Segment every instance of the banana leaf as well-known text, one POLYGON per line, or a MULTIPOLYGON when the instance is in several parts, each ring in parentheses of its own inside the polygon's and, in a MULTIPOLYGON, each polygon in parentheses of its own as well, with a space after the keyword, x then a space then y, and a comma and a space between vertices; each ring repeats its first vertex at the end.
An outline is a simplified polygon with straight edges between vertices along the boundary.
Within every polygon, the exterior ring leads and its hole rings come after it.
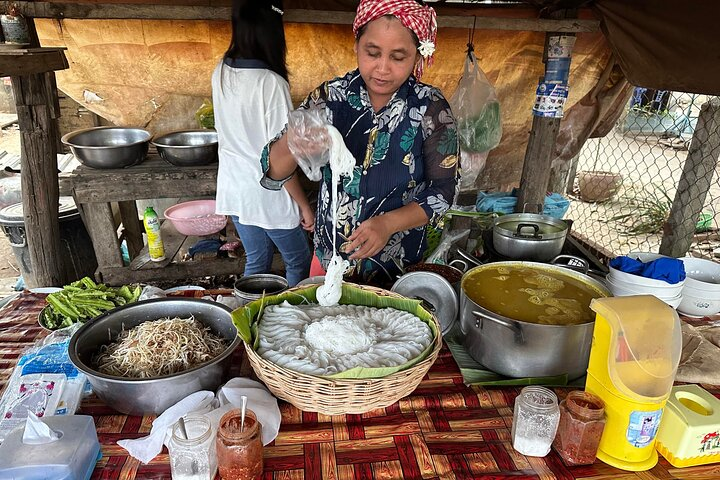
MULTIPOLYGON (((261 298, 233 311, 232 318, 242 339, 256 351, 259 340, 257 333, 259 323, 265 308, 269 305, 276 305, 286 301, 294 306, 305 303, 317 303, 316 296, 317 285, 301 289, 296 289, 261 298)), ((427 324, 431 330, 435 340, 439 333, 430 313, 422 307, 420 300, 378 295, 372 291, 354 286, 350 284, 343 284, 340 304, 349 305, 361 305, 379 308, 393 308, 414 314, 427 324)), ((427 358, 434 347, 434 340, 419 356, 402 365, 394 367, 366 368, 358 367, 325 377, 336 379, 352 379, 381 378, 391 374, 411 367, 427 358)))

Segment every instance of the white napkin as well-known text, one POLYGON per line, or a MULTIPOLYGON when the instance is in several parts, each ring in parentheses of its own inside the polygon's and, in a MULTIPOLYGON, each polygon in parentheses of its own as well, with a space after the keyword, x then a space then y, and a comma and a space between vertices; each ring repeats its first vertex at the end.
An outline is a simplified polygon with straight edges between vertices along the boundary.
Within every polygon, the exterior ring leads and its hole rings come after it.
POLYGON ((60 439, 60 434, 53 430, 31 411, 28 410, 27 414, 27 418, 24 429, 22 440, 23 444, 37 445, 50 443, 60 439))
POLYGON ((127 450, 130 455, 146 464, 161 452, 164 441, 169 429, 177 422, 179 418, 191 412, 203 411, 207 411, 214 401, 214 394, 210 391, 199 391, 190 395, 169 408, 153 421, 151 431, 148 436, 136 439, 118 440, 118 445, 127 450))
POLYGON ((262 426, 262 441, 265 446, 275 439, 278 434, 281 421, 281 416, 277 400, 267 389, 264 385, 248 378, 237 377, 228 381, 218 392, 217 397, 220 403, 220 408, 207 414, 216 427, 222 415, 233 408, 241 408, 241 398, 244 394, 247 398, 247 408, 253 411, 262 426))

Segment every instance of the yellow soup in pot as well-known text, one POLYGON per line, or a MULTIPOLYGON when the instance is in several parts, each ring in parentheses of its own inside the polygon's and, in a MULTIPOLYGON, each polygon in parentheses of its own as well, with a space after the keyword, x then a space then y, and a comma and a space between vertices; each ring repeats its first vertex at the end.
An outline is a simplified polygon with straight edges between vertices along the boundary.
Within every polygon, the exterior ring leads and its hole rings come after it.
POLYGON ((488 266, 470 274, 462 281, 462 288, 466 295, 477 304, 497 314, 513 319, 531 323, 554 325, 573 325, 587 323, 594 320, 595 314, 589 307, 591 300, 605 295, 599 291, 571 276, 547 270, 520 265, 516 266, 502 265, 496 267, 488 266))

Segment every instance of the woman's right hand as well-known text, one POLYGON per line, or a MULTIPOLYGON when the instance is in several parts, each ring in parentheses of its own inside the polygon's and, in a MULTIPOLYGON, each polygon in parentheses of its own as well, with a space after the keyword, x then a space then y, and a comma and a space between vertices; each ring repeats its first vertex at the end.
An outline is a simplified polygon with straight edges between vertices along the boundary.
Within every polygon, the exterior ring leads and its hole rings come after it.
POLYGON ((294 157, 297 163, 302 169, 310 180, 317 181, 321 178, 320 168, 329 163, 329 153, 331 146, 331 140, 327 128, 328 124, 321 118, 321 113, 315 110, 306 110, 302 109, 291 112, 288 116, 287 141, 288 148, 294 157))

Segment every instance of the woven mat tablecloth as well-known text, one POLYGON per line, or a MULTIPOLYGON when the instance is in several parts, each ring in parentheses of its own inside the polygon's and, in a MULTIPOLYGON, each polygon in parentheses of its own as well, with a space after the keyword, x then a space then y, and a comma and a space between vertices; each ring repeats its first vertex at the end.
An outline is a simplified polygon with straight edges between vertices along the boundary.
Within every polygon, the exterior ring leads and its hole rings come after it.
MULTIPOLYGON (((277 440, 265 448, 265 479, 493 479, 502 478, 525 479, 715 479, 720 478, 720 464, 677 469, 662 458, 651 471, 638 473, 625 472, 599 462, 589 466, 567 467, 553 450, 546 458, 525 457, 514 451, 510 441, 513 402, 520 388, 487 388, 463 385, 459 369, 445 346, 430 372, 413 394, 388 407, 359 415, 328 416, 301 411, 281 400, 282 424, 277 440)), ((116 413, 93 396, 82 401, 79 413, 93 416, 104 456, 96 466, 91 479, 170 479, 169 460, 166 449, 148 465, 143 465, 115 443, 118 439, 144 437, 150 430, 153 416, 128 416, 116 413)), ((45 333, 37 324, 37 315, 45 303, 44 296, 26 292, 0 310, 0 390, 11 372, 20 353, 45 333)), ((237 350, 235 372, 243 371, 241 348, 237 350)), ((554 389, 563 398, 570 389, 554 389)), ((202 296, 204 292, 186 292, 186 296, 202 296)), ((704 385, 717 396, 720 389, 704 385)))

